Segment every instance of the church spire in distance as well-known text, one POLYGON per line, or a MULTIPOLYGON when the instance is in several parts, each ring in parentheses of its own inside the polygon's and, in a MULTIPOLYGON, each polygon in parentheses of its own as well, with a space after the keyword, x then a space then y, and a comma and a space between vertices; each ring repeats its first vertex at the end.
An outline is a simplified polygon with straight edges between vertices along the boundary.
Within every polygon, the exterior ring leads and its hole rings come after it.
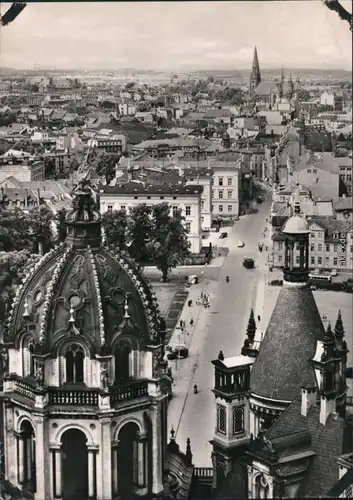
POLYGON ((255 90, 261 81, 261 76, 258 58, 257 47, 255 46, 253 59, 251 75, 250 76, 250 88, 249 90, 250 96, 253 96, 255 90))

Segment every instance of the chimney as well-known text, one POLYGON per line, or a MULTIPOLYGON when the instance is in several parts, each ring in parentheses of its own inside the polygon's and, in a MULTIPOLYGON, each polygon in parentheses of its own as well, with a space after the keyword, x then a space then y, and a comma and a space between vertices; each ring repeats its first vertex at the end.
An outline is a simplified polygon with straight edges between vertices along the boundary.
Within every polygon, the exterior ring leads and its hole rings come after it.
POLYGON ((326 425, 327 419, 328 418, 330 414, 332 414, 336 413, 336 398, 331 396, 332 397, 328 397, 324 395, 321 395, 320 412, 320 422, 322 425, 326 425))
POLYGON ((316 387, 302 387, 301 392, 301 415, 305 417, 308 415, 309 408, 316 405, 317 389, 316 387))

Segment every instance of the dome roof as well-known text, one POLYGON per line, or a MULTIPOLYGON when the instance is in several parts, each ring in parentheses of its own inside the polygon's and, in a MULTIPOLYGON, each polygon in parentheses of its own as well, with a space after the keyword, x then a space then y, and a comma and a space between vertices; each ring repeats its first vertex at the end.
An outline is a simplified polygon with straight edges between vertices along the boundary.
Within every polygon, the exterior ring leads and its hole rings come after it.
POLYGON ((299 396, 301 387, 307 383, 315 383, 314 370, 309 360, 315 355, 318 340, 323 340, 325 333, 321 318, 314 298, 309 286, 296 286, 284 285, 281 290, 257 356, 251 372, 251 393, 274 400, 291 401, 299 396))
POLYGON ((309 226, 307 220, 303 217, 299 215, 294 215, 288 219, 286 223, 282 232, 288 234, 308 234, 310 233, 309 226))
POLYGON ((101 245, 101 236, 100 215, 95 209, 95 203, 87 186, 82 187, 75 192, 72 211, 67 215, 68 236, 66 242, 53 249, 37 261, 29 264, 27 274, 17 292, 7 319, 4 342, 17 344, 24 331, 30 331, 33 335, 36 347, 39 352, 50 352, 65 337, 80 336, 84 337, 94 352, 109 352, 112 343, 117 336, 126 334, 135 338, 139 345, 160 344, 164 323, 159 314, 157 300, 149 284, 140 273, 137 265, 123 253, 114 252, 101 245))

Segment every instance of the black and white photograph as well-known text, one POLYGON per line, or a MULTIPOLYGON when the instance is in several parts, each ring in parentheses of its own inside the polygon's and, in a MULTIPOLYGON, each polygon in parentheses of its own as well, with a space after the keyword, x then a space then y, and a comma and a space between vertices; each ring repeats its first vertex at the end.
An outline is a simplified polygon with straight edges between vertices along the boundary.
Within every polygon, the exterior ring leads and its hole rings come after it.
POLYGON ((0 500, 84 500, 353 498, 353 225, 352 158, 352 0, 147 1, 74 1, 0 2, 0 500))

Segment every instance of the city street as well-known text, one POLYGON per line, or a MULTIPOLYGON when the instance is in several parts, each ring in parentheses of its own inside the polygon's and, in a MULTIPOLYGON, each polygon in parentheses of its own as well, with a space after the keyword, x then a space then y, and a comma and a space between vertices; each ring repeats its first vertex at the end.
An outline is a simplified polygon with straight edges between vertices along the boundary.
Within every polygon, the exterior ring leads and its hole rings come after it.
POLYGON ((203 314, 196 328, 190 347, 190 359, 180 361, 178 380, 176 386, 175 395, 170 402, 168 415, 169 427, 174 426, 178 443, 183 447, 186 440, 190 436, 195 465, 200 466, 211 466, 211 448, 208 442, 212 437, 214 426, 214 397, 211 391, 214 384, 213 367, 210 361, 218 356, 221 349, 226 357, 239 354, 244 341, 246 328, 251 306, 254 305, 256 285, 263 272, 259 269, 247 270, 241 265, 245 256, 256 259, 258 252, 258 243, 262 238, 262 233, 265 226, 265 220, 269 213, 271 201, 268 193, 268 199, 258 207, 259 213, 244 216, 234 225, 232 233, 221 243, 229 248, 230 252, 223 265, 215 297, 207 314, 203 314), (194 383, 198 385, 199 393, 195 395, 192 390, 194 383), (239 239, 245 242, 245 248, 237 248, 239 239), (227 274, 231 280, 228 284, 225 280, 227 274), (194 425, 199 421, 201 425, 194 425))

